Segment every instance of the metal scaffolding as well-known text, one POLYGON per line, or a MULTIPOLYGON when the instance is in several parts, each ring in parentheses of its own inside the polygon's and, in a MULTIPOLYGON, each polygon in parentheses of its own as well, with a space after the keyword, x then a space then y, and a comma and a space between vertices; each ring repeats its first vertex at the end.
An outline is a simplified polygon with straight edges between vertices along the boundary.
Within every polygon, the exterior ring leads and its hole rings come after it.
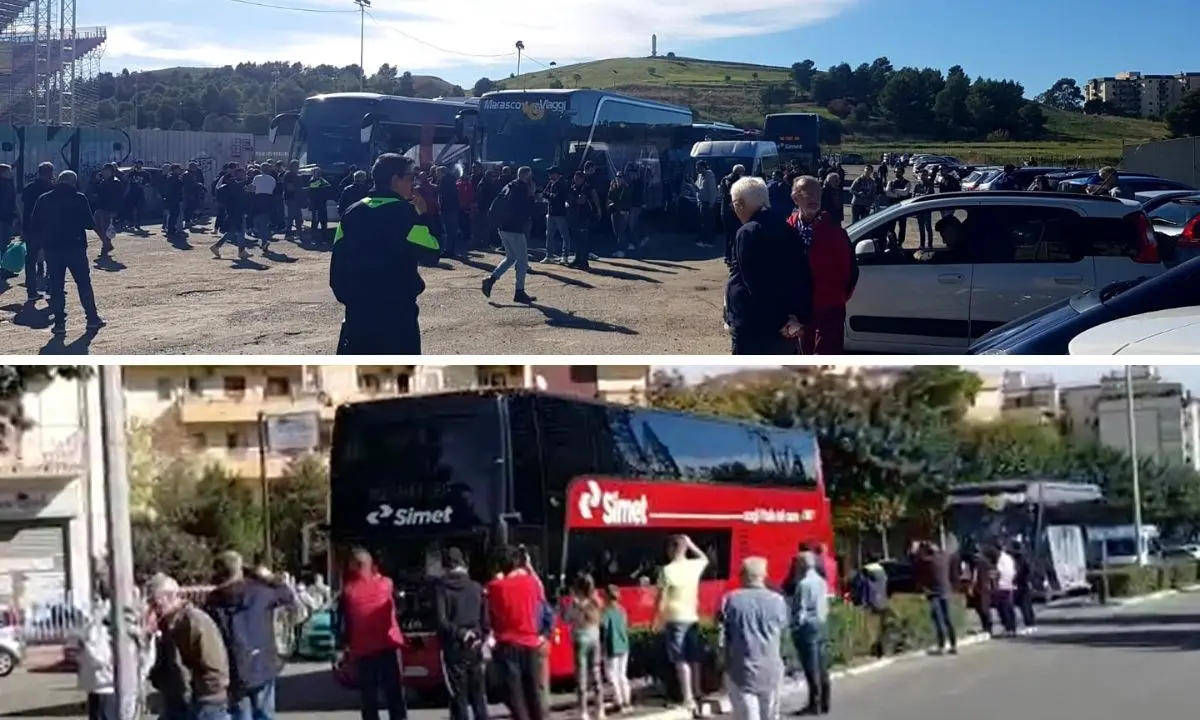
POLYGON ((78 28, 76 24, 76 0, 0 0, 0 118, 12 125, 84 125, 95 120, 95 90, 93 82, 106 36, 105 28, 78 28))

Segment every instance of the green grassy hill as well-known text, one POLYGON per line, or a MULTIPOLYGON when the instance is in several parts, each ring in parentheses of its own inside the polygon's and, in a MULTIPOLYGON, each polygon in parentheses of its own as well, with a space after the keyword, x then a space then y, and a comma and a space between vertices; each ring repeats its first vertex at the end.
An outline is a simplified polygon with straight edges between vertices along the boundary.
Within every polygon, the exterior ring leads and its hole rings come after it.
MULTIPOLYGON (((760 127, 764 113, 758 96, 763 86, 790 81, 789 68, 678 57, 608 59, 523 73, 519 81, 510 77, 498 83, 504 88, 547 88, 556 82, 567 88, 586 87, 609 89, 635 96, 692 106, 700 119, 731 122, 748 127, 760 127)), ((874 154, 890 150, 954 152, 976 161, 1001 161, 1021 159, 1031 155, 1044 162, 1062 162, 1072 159, 1109 162, 1120 158, 1122 141, 1130 142, 1164 138, 1167 133, 1164 124, 1140 119, 1081 115, 1046 108, 1048 137, 1040 142, 966 143, 931 142, 900 137, 844 136, 843 150, 874 154)), ((832 118, 826 108, 802 102, 772 111, 816 112, 832 118)))

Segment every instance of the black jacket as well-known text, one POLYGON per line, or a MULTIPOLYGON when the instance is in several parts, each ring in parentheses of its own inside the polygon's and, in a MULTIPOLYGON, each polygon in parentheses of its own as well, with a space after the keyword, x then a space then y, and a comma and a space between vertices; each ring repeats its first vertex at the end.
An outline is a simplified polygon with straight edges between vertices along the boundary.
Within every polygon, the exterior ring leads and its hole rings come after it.
POLYGON ((338 204, 339 218, 352 205, 367 196, 372 188, 366 183, 361 184, 353 183, 342 188, 338 204))
POLYGON ((30 228, 35 237, 43 243, 42 247, 47 254, 63 254, 74 251, 87 251, 86 231, 94 229, 93 211, 87 197, 72 185, 56 184, 51 190, 38 198, 33 210, 30 228))
POLYGON ((35 179, 24 186, 21 195, 23 232, 29 232, 32 221, 35 205, 39 197, 48 192, 53 188, 53 182, 49 180, 35 179))
POLYGON ((231 690, 243 690, 259 688, 274 680, 282 668, 275 641, 274 610, 293 602, 292 592, 287 586, 268 583, 255 578, 248 578, 222 585, 209 592, 203 608, 214 620, 220 630, 230 656, 231 690), (239 649, 247 654, 234 658, 239 649))
POLYGON ((98 209, 111 212, 115 212, 121 209, 125 194, 125 187, 123 182, 114 176, 108 179, 103 179, 97 184, 96 195, 98 209))
POLYGON ((812 279, 807 254, 795 229, 764 207, 738 229, 734 240, 730 273, 726 288, 726 321, 734 333, 744 336, 777 336, 792 315, 803 324, 810 318, 812 306, 812 279))
POLYGON ((401 313, 416 313, 416 298, 424 291, 425 285, 418 271, 419 265, 436 261, 439 250, 422 246, 408 240, 414 226, 426 226, 425 218, 419 215, 411 203, 389 192, 373 192, 371 197, 350 206, 342 216, 331 253, 330 286, 337 300, 346 307, 347 320, 368 318, 387 323, 389 317, 401 313))
POLYGON ((513 180, 501 191, 506 197, 506 205, 505 210, 498 222, 498 230, 506 232, 519 233, 524 233, 532 218, 535 207, 534 199, 527 183, 517 180, 513 180))
POLYGON ((466 571, 452 570, 439 579, 435 591, 438 633, 443 642, 472 644, 473 640, 482 640, 491 630, 482 586, 470 578, 466 571))
POLYGON ((14 180, 11 177, 0 180, 0 222, 11 223, 17 219, 17 194, 14 180))
POLYGON ((216 187, 216 198, 218 202, 225 211, 227 217, 233 220, 240 226, 240 218, 247 212, 249 199, 245 181, 239 181, 232 178, 227 178, 216 187))
POLYGON ((568 212, 571 193, 571 187, 566 179, 560 177, 557 181, 548 182, 542 194, 547 204, 547 215, 557 217, 566 216, 568 212))
POLYGON ((437 194, 440 210, 442 215, 456 214, 460 211, 460 206, 456 183, 453 176, 445 174, 437 184, 437 194))

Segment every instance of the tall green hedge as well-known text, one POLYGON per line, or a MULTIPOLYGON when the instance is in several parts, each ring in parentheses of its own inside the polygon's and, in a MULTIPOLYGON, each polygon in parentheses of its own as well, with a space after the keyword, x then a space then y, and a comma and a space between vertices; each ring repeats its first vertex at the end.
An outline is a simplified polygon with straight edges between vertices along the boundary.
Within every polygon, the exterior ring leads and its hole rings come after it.
MULTIPOLYGON (((844 666, 872 655, 880 627, 880 618, 862 608, 835 600, 830 609, 828 658, 833 666, 844 666)), ((921 595, 896 595, 891 598, 892 622, 891 641, 886 649, 891 654, 927 647, 936 644, 936 636, 927 600, 921 595)), ((677 697, 675 676, 668 663, 662 635, 640 626, 632 631, 629 676, 656 679, 666 688, 669 695, 677 697)), ((703 685, 706 692, 717 692, 722 686, 722 661, 715 624, 702 624, 702 634, 705 656, 703 667, 703 685)), ((959 637, 964 633, 967 617, 966 603, 961 596, 955 596, 951 603, 951 616, 959 637)), ((795 650, 790 638, 785 636, 782 651, 788 666, 795 666, 795 650)))
POLYGON ((1191 560, 1143 566, 1124 566, 1111 568, 1106 571, 1095 571, 1089 572, 1088 578, 1094 592, 1103 597, 1106 590, 1109 597, 1124 598, 1147 594, 1162 590, 1182 588, 1200 582, 1200 563, 1191 560), (1107 586, 1103 581, 1107 575, 1107 586))

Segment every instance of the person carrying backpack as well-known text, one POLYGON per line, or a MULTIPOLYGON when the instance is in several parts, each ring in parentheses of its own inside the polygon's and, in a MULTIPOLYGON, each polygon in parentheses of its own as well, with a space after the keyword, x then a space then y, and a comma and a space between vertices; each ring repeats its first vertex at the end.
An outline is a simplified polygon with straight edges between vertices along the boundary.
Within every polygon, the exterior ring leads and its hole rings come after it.
POLYGON ((494 285, 508 269, 515 266, 516 281, 513 302, 528 304, 537 300, 525 292, 525 277, 528 270, 528 239, 527 230, 531 222, 535 206, 534 197, 535 193, 531 167, 520 167, 517 172, 517 178, 505 186, 489 207, 489 218, 497 228, 505 248, 506 257, 481 284, 481 290, 485 297, 490 297, 494 285))
POLYGON ((274 618, 276 609, 293 604, 294 598, 290 587, 254 577, 245 577, 243 558, 237 552, 229 551, 217 557, 217 587, 208 595, 203 608, 217 625, 227 650, 230 674, 229 703, 230 720, 270 720, 275 715, 275 682, 282 668, 275 641, 274 618))

